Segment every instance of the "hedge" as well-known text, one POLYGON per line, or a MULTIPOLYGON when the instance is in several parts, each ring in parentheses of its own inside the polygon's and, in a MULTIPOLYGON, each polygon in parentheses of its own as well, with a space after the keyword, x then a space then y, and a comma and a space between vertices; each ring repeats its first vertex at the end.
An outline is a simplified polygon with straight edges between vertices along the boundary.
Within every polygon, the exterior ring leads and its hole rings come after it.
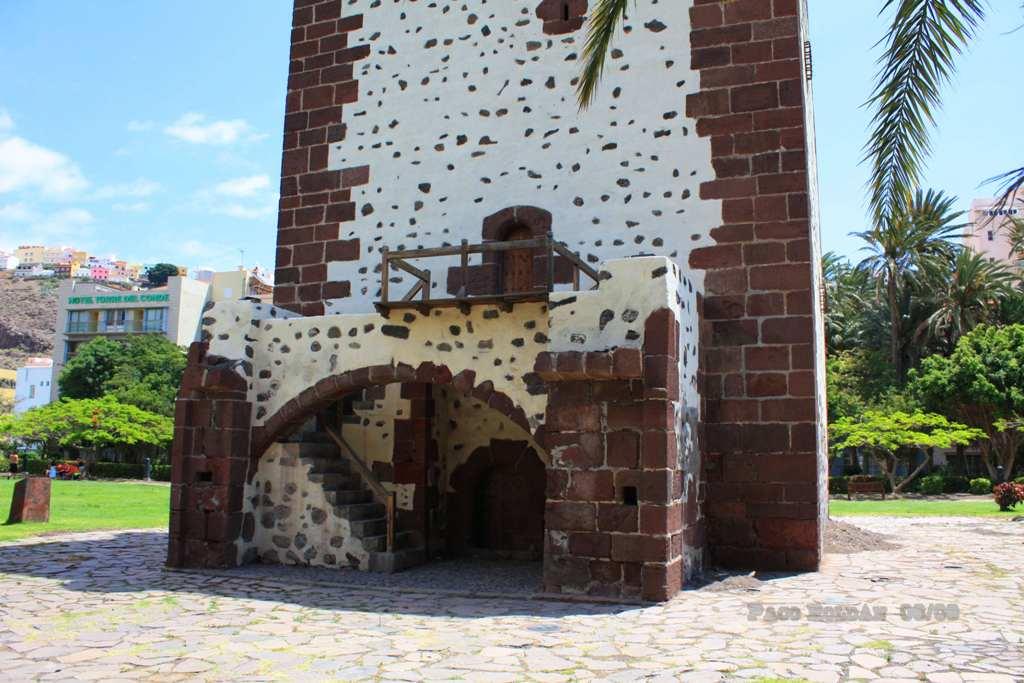
MULTIPOLYGON (((86 463, 86 477, 92 479, 145 479, 145 464, 139 464, 104 462, 86 463)), ((22 469, 30 474, 38 476, 46 475, 49 467, 49 460, 41 459, 22 459, 22 469)), ((153 464, 151 471, 151 479, 157 481, 171 481, 171 465, 153 464)))

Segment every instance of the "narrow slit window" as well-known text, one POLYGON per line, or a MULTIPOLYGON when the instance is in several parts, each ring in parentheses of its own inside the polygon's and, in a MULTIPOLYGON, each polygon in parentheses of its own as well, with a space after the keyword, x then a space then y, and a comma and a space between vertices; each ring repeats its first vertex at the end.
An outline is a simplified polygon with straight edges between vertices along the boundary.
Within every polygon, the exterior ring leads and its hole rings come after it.
POLYGON ((622 489, 622 501, 624 505, 631 506, 638 506, 638 489, 634 486, 624 486, 622 489))

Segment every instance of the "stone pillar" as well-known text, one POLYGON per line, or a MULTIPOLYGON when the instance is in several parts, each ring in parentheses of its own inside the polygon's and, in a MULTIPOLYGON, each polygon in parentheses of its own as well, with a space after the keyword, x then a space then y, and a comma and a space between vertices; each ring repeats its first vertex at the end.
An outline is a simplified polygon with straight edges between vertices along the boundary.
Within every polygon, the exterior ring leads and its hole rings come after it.
POLYGON ((436 463, 438 456, 437 444, 432 433, 434 410, 432 385, 423 383, 402 383, 401 388, 401 397, 409 401, 409 417, 394 420, 393 472, 395 484, 414 484, 413 511, 400 511, 398 528, 404 531, 416 531, 426 543, 430 537, 430 513, 437 505, 437 482, 430 482, 429 473, 436 463))
POLYGON ((242 509, 244 486, 250 462, 250 435, 252 404, 247 400, 247 382, 227 361, 206 355, 207 344, 198 341, 189 349, 189 363, 184 374, 176 406, 174 439, 171 454, 172 477, 170 534, 167 565, 177 567, 230 567, 238 565, 238 550, 236 542, 242 534, 243 522, 242 509))
POLYGON ((710 232, 718 244, 690 252, 689 266, 706 271, 701 342, 703 453, 707 484, 708 539, 713 561, 728 567, 809 571, 818 567, 827 497, 825 486, 823 333, 821 329, 817 231, 813 221, 813 143, 809 74, 804 69, 803 0, 746 1, 706 0, 691 7, 691 64, 700 74, 701 91, 687 98, 687 114, 697 119, 696 133, 710 138, 716 180, 701 184, 700 197, 722 200, 723 223, 710 232))
POLYGON ((683 476, 678 455, 679 392, 678 387, 678 323, 670 310, 664 309, 653 314, 647 322, 644 350, 620 348, 612 352, 565 352, 540 354, 535 368, 549 386, 547 417, 541 438, 552 459, 548 475, 544 580, 546 591, 618 597, 637 597, 659 601, 668 600, 681 589, 683 578, 683 476))
POLYGON ((337 279, 331 272, 330 263, 359 260, 361 242, 357 239, 340 239, 341 225, 355 219, 356 212, 350 188, 369 183, 369 166, 341 169, 328 169, 329 147, 345 139, 346 129, 342 117, 343 106, 355 103, 359 95, 359 83, 354 77, 354 63, 370 54, 370 45, 349 46, 348 33, 362 28, 362 15, 342 17, 342 0, 297 1, 293 12, 290 59, 284 133, 274 297, 274 305, 307 315, 323 315, 327 300, 351 297, 351 281, 337 279))
POLYGON ((39 522, 44 523, 49 521, 51 490, 51 480, 46 477, 25 477, 15 482, 9 515, 7 523, 12 524, 24 522, 39 522))

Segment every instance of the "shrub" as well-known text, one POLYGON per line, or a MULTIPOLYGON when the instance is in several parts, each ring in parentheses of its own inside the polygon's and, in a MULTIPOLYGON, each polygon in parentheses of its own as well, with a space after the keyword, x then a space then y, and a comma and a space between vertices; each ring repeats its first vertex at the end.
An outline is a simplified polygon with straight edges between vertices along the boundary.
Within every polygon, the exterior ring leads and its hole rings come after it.
POLYGON ((921 478, 919 481, 918 490, 924 495, 938 495, 943 493, 945 489, 945 478, 940 474, 932 474, 921 478))
POLYGON ((1013 479, 1013 483, 1022 484, 1024 484, 1024 476, 1020 476, 1013 479))
POLYGON ((967 493, 970 489, 970 482, 968 478, 964 476, 954 475, 946 475, 944 483, 944 493, 967 493))
POLYGON ((88 465, 86 469, 87 476, 91 478, 102 479, 145 479, 145 466, 140 464, 119 463, 105 462, 95 462, 88 465))
POLYGON ((990 480, 986 478, 978 478, 970 480, 969 489, 971 494, 980 495, 986 495, 992 492, 993 488, 990 480))
POLYGON ((993 492, 994 498, 1001 511, 1008 511, 1016 505, 1024 500, 1024 484, 1019 484, 1011 482, 1007 482, 998 485, 994 487, 993 492))
POLYGON ((848 491, 848 478, 844 476, 839 477, 829 477, 829 494, 846 494, 848 491))

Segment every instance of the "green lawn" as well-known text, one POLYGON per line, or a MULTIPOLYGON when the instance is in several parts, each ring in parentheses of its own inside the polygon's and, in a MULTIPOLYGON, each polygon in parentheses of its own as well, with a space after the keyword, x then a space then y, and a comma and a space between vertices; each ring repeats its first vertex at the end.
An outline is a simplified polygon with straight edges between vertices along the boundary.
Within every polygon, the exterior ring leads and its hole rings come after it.
POLYGON ((830 500, 829 511, 832 516, 913 516, 1000 517, 1009 519, 1016 515, 1024 515, 1024 509, 1019 506, 1016 511, 1002 512, 991 498, 984 499, 946 500, 897 499, 893 500, 830 500))
POLYGON ((168 527, 170 487, 166 485, 84 481, 53 481, 50 521, 45 524, 6 524, 14 483, 3 478, 0 482, 0 543, 7 541, 48 533, 111 529, 168 527))

